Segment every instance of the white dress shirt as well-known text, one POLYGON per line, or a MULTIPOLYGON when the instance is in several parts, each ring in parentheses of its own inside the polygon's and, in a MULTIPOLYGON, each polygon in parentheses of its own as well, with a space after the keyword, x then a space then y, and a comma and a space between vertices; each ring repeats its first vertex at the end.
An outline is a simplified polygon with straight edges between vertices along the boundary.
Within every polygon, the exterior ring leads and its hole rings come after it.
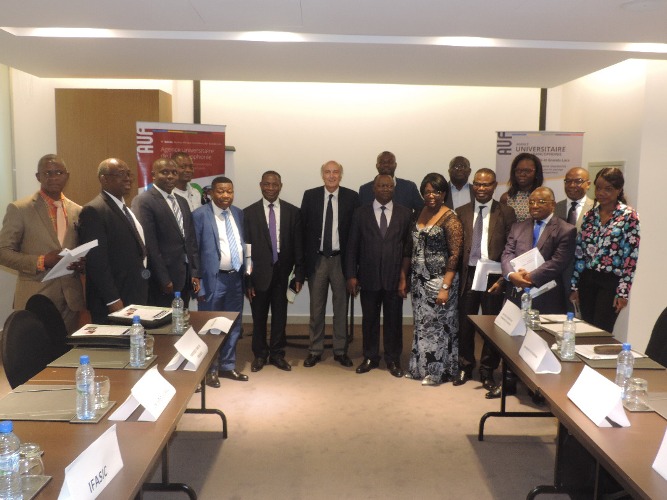
POLYGON ((218 231, 219 238, 220 258, 220 270, 228 271, 233 269, 230 247, 228 242, 225 218, 222 212, 228 212, 229 216, 229 222, 232 228, 236 242, 236 250, 240 263, 243 263, 243 256, 239 231, 232 213, 230 209, 223 210, 214 205, 214 208, 215 219, 218 231))
POLYGON ((338 224, 338 198, 340 190, 338 187, 334 192, 330 193, 325 187, 324 192, 324 207, 322 225, 321 244, 319 250, 323 252, 324 233, 324 229, 326 218, 326 213, 330 194, 333 194, 332 203, 333 216, 332 225, 332 251, 340 251, 340 246, 338 224))

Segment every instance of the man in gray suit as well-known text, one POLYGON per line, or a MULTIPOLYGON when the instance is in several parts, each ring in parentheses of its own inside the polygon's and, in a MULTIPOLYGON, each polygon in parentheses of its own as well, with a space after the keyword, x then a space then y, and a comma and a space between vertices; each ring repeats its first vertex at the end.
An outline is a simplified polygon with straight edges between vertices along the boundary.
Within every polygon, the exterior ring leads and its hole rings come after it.
MULTIPOLYGON (((565 191, 567 198, 558 202, 555 208, 554 214, 558 217, 576 226, 578 232, 580 231, 584 215, 593 208, 594 203, 592 199, 587 196, 587 192, 590 186, 590 179, 588 171, 580 167, 574 167, 567 172, 564 181, 565 191)), ((569 299, 570 290, 569 285, 573 273, 574 259, 564 272, 565 294, 565 300, 567 307, 567 311, 574 312, 574 306, 569 299)))
MULTIPOLYGON (((18 271, 18 276, 14 300, 14 309, 24 309, 27 301, 33 294, 43 294, 51 300, 62 315, 68 333, 75 331, 78 326, 78 312, 85 309, 82 284, 78 272, 43 282, 42 280, 50 268, 54 267, 61 258, 58 254, 65 248, 74 249, 78 242, 76 227, 81 209, 79 205, 66 198, 62 192, 69 178, 69 174, 63 160, 54 154, 48 154, 39 159, 36 177, 42 188, 33 195, 9 204, 0 233, 0 264, 18 271)), ((73 268, 77 270, 83 270, 83 263, 73 268)))

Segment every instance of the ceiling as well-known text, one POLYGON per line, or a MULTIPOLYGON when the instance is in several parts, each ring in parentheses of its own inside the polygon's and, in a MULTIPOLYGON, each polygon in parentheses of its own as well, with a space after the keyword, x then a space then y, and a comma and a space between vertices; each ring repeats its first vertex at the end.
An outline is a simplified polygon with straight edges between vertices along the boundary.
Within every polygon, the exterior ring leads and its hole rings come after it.
POLYGON ((90 28, 114 30, 116 38, 84 37, 19 36, 0 30, 0 63, 41 77, 120 78, 208 80, 336 82, 482 86, 553 87, 629 58, 667 58, 667 9, 667 0, 200 0, 4 0, 0 17, 0 26, 8 28, 90 28), (287 42, 252 41, 263 31, 282 32, 301 41, 287 42), (467 38, 463 40, 436 37, 482 37, 487 40, 467 38), (626 44, 657 44, 631 47, 626 44))

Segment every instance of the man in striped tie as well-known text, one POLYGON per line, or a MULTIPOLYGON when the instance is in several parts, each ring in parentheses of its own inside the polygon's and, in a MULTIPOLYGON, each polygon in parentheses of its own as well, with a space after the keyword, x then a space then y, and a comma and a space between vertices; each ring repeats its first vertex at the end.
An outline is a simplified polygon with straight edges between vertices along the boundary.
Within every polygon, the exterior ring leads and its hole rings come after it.
POLYGON ((236 345, 241 333, 242 316, 244 297, 243 292, 244 260, 244 218, 242 210, 232 205, 234 198, 234 186, 230 178, 220 176, 213 180, 211 186, 211 202, 193 211, 193 220, 198 244, 201 269, 200 289, 198 295, 199 309, 203 311, 229 311, 240 313, 229 333, 229 337, 220 350, 218 361, 213 363, 206 377, 206 385, 216 388, 220 386, 218 376, 237 381, 248 381, 248 376, 236 370, 236 345))
POLYGON ((157 306, 170 307, 175 291, 180 291, 185 303, 189 301, 191 292, 197 294, 199 290, 199 255, 192 220, 192 215, 187 201, 180 196, 172 193, 179 174, 178 168, 172 159, 160 158, 153 163, 152 169, 153 185, 147 190, 135 197, 132 203, 132 210, 138 219, 144 231, 150 276, 148 304, 157 306))

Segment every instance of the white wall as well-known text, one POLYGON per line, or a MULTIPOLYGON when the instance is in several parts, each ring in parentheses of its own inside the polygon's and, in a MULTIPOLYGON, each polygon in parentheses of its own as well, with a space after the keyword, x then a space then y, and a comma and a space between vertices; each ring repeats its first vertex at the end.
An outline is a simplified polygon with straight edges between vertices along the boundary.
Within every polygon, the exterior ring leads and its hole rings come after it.
POLYGON ((615 334, 618 338, 626 339, 639 349, 646 347, 653 324, 667 303, 662 287, 665 281, 664 251, 667 235, 663 228, 664 211, 656 208, 664 201, 664 195, 659 174, 667 156, 666 135, 667 99, 664 92, 667 84, 667 62, 657 61, 630 60, 568 83, 555 90, 556 101, 560 101, 560 128, 566 130, 582 130, 586 132, 584 143, 584 165, 593 161, 625 160, 625 189, 629 204, 637 209, 640 216, 641 238, 638 266, 628 308, 622 312, 616 324, 615 334))

